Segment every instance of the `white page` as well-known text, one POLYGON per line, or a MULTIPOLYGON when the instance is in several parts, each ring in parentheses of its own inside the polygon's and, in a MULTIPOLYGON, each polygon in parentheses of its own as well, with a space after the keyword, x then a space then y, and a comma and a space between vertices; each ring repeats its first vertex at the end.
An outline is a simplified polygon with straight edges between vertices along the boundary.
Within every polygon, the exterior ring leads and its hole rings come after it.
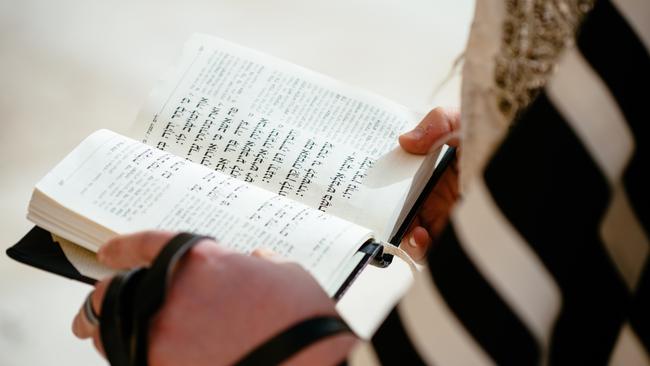
POLYGON ((100 263, 96 258, 95 252, 88 250, 65 239, 56 235, 52 235, 54 241, 58 243, 66 257, 82 275, 90 278, 99 280, 113 276, 119 273, 119 271, 106 266, 100 263))
POLYGON ((136 121, 134 136, 146 143, 222 172, 315 208, 363 225, 386 237, 403 203, 409 186, 423 158, 405 153, 397 146, 397 136, 419 120, 416 115, 401 106, 287 62, 209 36, 194 35, 187 44, 180 64, 155 90, 136 121))
MULTIPOLYGON (((94 221, 106 229, 95 242, 67 238, 93 251, 113 235, 152 229, 187 231, 213 236, 221 243, 240 252, 247 253, 258 247, 266 247, 291 260, 298 262, 311 272, 325 288, 337 271, 371 234, 367 229, 248 184, 107 130, 100 130, 89 137, 37 184, 36 189, 69 210, 94 221)), ((47 221, 42 219, 47 209, 39 210, 38 205, 30 204, 29 219, 46 229, 57 232, 51 223, 56 221, 56 216, 47 221)))

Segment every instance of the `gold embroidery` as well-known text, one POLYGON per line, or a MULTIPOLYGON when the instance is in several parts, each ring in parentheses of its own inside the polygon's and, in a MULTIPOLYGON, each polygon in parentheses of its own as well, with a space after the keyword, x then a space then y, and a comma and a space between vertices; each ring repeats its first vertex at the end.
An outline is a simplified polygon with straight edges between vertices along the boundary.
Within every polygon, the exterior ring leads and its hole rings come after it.
POLYGON ((503 26, 503 36, 500 52, 496 59, 495 68, 495 81, 498 92, 498 108, 510 120, 530 102, 544 84, 552 71, 562 50, 568 45, 572 44, 577 27, 585 14, 591 9, 595 0, 506 0, 506 14, 503 26))

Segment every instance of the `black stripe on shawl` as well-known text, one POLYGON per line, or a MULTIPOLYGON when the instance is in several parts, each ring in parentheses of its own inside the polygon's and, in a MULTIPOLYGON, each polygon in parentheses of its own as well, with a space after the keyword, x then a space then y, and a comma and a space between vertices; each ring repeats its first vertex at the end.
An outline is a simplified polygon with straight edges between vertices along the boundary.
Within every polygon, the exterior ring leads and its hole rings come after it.
POLYGON ((411 342, 408 334, 405 330, 396 308, 394 308, 373 336, 371 341, 375 352, 382 365, 423 365, 425 364, 411 342))
POLYGON ((623 282, 598 235, 600 223, 610 198, 610 192, 605 178, 570 127, 542 92, 511 129, 509 136, 500 147, 488 165, 484 175, 486 183, 496 203, 514 227, 535 251, 560 287, 563 298, 563 305, 553 333, 549 362, 565 364, 585 364, 602 363, 607 361, 620 329, 630 298, 623 282))
POLYGON ((650 165, 650 119, 648 109, 648 102, 650 83, 650 55, 634 31, 612 3, 606 0, 598 0, 584 22, 579 35, 577 45, 586 60, 605 83, 617 102, 635 138, 636 150, 624 174, 624 182, 629 200, 645 230, 646 234, 650 233, 650 165))
POLYGON ((540 351, 537 342, 529 331, 501 298, 482 276, 469 258, 459 242, 452 225, 448 225, 438 242, 428 254, 428 265, 437 288, 449 307, 468 331, 472 334, 475 340, 496 363, 502 365, 529 365, 538 364, 540 359, 540 351))

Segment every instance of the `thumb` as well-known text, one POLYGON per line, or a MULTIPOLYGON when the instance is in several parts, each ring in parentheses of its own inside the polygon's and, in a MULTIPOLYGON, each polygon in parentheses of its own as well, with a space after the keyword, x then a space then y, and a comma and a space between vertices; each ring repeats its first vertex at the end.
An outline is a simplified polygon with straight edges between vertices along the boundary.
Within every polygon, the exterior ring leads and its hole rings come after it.
MULTIPOLYGON (((460 114, 456 111, 438 107, 429 112, 413 130, 404 134, 399 137, 399 141, 402 148, 408 152, 415 154, 426 154, 437 143, 441 142, 444 137, 458 131, 460 124, 460 114)), ((457 139, 453 139, 445 142, 452 146, 457 146, 457 139)))

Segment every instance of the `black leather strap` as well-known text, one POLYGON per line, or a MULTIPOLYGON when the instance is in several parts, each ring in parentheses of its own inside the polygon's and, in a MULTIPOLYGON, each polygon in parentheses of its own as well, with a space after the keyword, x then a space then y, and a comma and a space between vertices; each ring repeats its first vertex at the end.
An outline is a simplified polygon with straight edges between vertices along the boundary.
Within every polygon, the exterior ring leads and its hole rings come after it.
POLYGON ((280 364, 310 345, 315 343, 323 338, 350 331, 349 327, 343 320, 336 316, 321 316, 307 319, 293 326, 278 334, 252 351, 239 361, 237 365, 241 366, 256 365, 275 365, 280 364))
POLYGON ((100 318, 100 336, 107 359, 112 366, 130 366, 130 361, 129 341, 132 329, 132 310, 135 291, 139 282, 146 270, 141 268, 121 273, 115 276, 111 281, 107 289, 103 300, 100 318))
POLYGON ((133 314, 134 322, 131 353, 133 357, 132 365, 143 366, 148 365, 148 335, 150 319, 155 315, 164 303, 166 292, 171 284, 173 272, 181 258, 195 245, 203 239, 214 239, 209 237, 185 233, 180 233, 173 238, 161 251, 138 286, 137 294, 133 314))
POLYGON ((167 289, 171 283, 171 277, 178 262, 188 251, 192 247, 201 240, 207 237, 185 233, 181 233, 176 236, 163 248, 150 267, 133 270, 116 275, 108 286, 103 302, 100 318, 100 335, 106 356, 111 366, 124 366, 147 365, 148 345, 148 335, 150 319, 160 308, 164 302, 167 289))

